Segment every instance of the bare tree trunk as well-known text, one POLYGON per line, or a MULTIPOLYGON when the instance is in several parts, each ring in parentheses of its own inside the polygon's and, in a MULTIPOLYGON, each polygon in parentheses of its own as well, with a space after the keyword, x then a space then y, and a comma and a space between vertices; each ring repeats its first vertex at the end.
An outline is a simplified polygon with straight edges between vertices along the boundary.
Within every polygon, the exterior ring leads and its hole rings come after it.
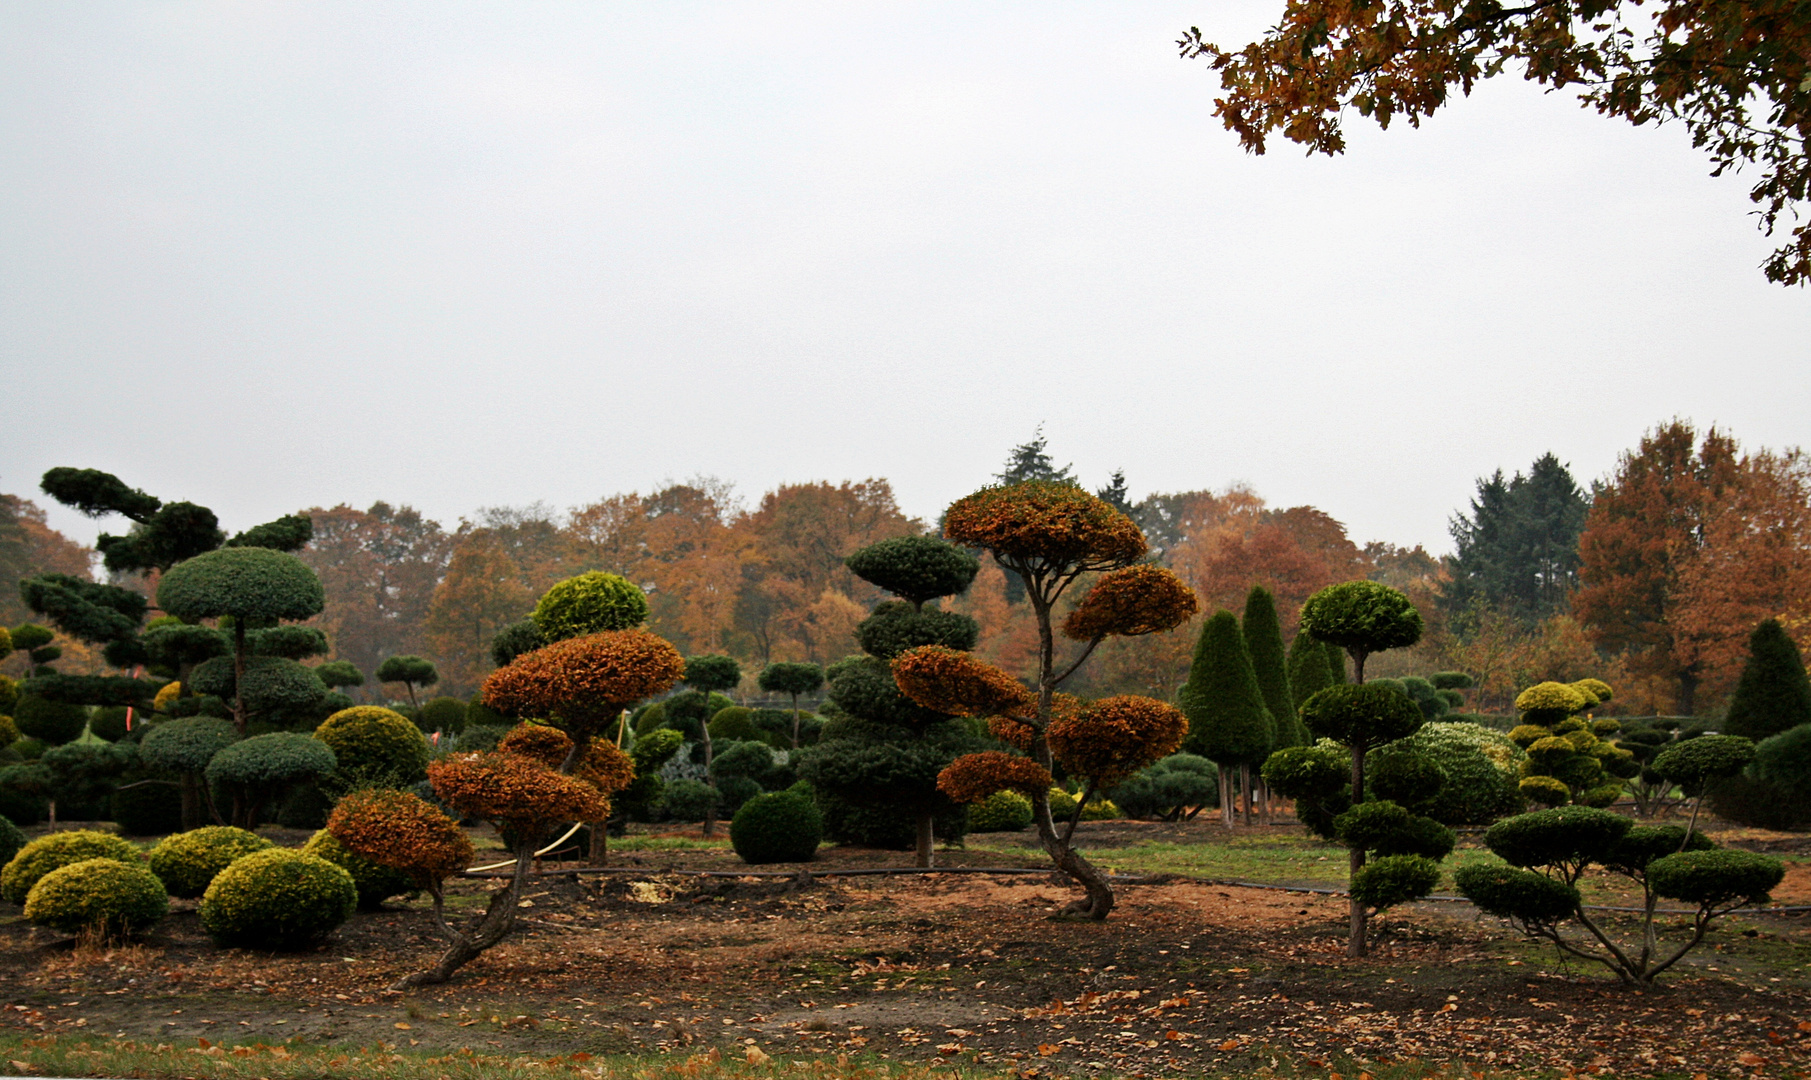
POLYGON ((590 823, 590 835, 587 854, 587 865, 595 867, 602 867, 607 865, 608 850, 607 845, 607 821, 590 823))
POLYGON ((702 744, 704 752, 705 782, 713 791, 713 798, 707 802, 706 814, 703 824, 703 835, 708 838, 714 835, 716 820, 716 783, 712 774, 713 756, 713 743, 708 727, 710 718, 708 714, 709 710, 708 693, 705 708, 706 715, 701 722, 702 744))
POLYGON ((441 897, 436 889, 434 897, 437 918, 441 919, 442 928, 452 939, 452 943, 432 968, 406 976, 393 985, 391 989, 404 990, 419 986, 447 982, 455 972, 503 939, 512 929, 535 846, 532 839, 517 841, 514 870, 508 885, 492 894, 485 913, 463 929, 455 930, 446 924, 442 915, 441 897))
POLYGON ((1253 822, 1253 794, 1251 786, 1249 763, 1241 763, 1239 768, 1243 806, 1244 825, 1250 827, 1253 822))
POLYGON ((922 810, 917 814, 916 827, 916 867, 929 868, 934 865, 934 814, 927 810, 922 810))

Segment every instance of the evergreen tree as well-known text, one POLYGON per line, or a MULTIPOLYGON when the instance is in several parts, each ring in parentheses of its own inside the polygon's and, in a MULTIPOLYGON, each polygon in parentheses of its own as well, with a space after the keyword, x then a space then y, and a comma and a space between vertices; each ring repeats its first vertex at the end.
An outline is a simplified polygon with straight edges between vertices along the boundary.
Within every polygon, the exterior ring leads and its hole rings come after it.
POLYGON ((1323 648, 1328 670, 1329 685, 1346 685, 1351 681, 1347 665, 1347 656, 1345 650, 1331 642, 1322 642, 1323 648))
POLYGON ((1527 475, 1519 473, 1506 481, 1501 471, 1480 480, 1469 514, 1455 516, 1449 526, 1457 548, 1450 565, 1451 579, 1442 596, 1442 604, 1452 613, 1463 613, 1476 597, 1490 607, 1531 625, 1566 609, 1577 579, 1579 542, 1589 501, 1564 464, 1549 452, 1534 462, 1527 475))
POLYGON ((1275 748, 1305 744, 1308 740, 1298 718, 1289 678, 1288 665, 1280 624, 1273 595, 1261 586, 1254 586, 1249 592, 1242 622, 1242 633, 1266 707, 1270 713, 1276 729, 1275 748))
POLYGON ((1746 737, 1756 742, 1802 724, 1811 723, 1811 685, 1797 645, 1776 619, 1767 619, 1759 624, 1750 636, 1750 654, 1731 700, 1727 716, 1721 730, 1723 734, 1746 737))
POLYGON ((1097 490, 1097 496, 1128 517, 1137 520, 1136 509, 1129 499, 1129 491, 1123 469, 1116 469, 1111 475, 1107 485, 1097 490))
POLYGON ((1329 650, 1306 631, 1299 629, 1290 644, 1287 659, 1287 671, 1293 704, 1297 709, 1313 694, 1335 683, 1329 663, 1329 650))
POLYGON ((1002 472, 994 476, 1000 485, 1011 485, 1029 481, 1044 481, 1074 485, 1078 483, 1072 472, 1072 464, 1057 468, 1046 451, 1047 442, 1040 424, 1034 432, 1033 439, 1013 448, 1002 472))
POLYGON ((1275 723, 1265 705, 1263 694, 1236 617, 1222 610, 1206 622, 1199 638, 1187 682, 1178 692, 1178 704, 1191 723, 1183 749, 1215 760, 1221 770, 1220 785, 1226 824, 1232 824, 1230 769, 1236 766, 1245 774, 1246 816, 1250 817, 1249 768, 1263 763, 1277 739, 1275 723))

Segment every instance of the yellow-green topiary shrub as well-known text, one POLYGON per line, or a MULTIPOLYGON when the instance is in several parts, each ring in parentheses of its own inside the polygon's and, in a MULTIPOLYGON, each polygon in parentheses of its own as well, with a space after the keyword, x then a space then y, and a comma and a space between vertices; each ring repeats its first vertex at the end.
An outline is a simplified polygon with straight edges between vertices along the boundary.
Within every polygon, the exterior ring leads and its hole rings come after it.
POLYGON ((430 749, 425 737, 415 724, 395 711, 377 706, 356 706, 331 714, 313 734, 335 752, 339 773, 350 781, 407 787, 422 780, 430 757, 430 749))
POLYGON ((271 949, 297 949, 319 941, 348 919, 357 905, 357 890, 350 873, 326 860, 297 850, 273 847, 241 857, 216 876, 203 896, 199 911, 203 926, 220 944, 271 949))
POLYGON ((1089 821, 1113 820, 1123 817, 1123 813, 1113 801, 1097 796, 1084 806, 1080 820, 1089 821))
POLYGON ((161 880, 169 895, 184 898, 196 898, 202 896, 216 875, 240 857, 274 846, 271 842, 246 830, 228 826, 210 826, 168 836, 153 849, 149 856, 150 870, 161 880))
POLYGON ((168 898, 160 880, 146 866, 104 858, 94 858, 66 865, 47 873, 30 889, 25 902, 25 917, 34 924, 100 941, 118 941, 136 936, 162 919, 168 912, 168 898))
POLYGON ((350 850, 326 829, 321 829, 301 848, 302 852, 324 859, 344 869, 352 878, 357 891, 358 907, 362 910, 377 910, 388 897, 414 893, 416 889, 408 876, 399 870, 376 863, 350 850))
POLYGON ((33 886, 48 873, 75 863, 98 858, 134 864, 140 861, 139 849, 116 835, 92 830, 75 830, 50 834, 25 845, 0 872, 0 897, 12 903, 23 904, 33 886))

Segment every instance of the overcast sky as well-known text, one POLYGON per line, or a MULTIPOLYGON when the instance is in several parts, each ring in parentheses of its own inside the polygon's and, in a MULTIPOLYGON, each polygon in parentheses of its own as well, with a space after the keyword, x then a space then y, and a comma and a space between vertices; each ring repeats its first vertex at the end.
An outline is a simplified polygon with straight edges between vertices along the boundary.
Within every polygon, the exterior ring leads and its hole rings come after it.
MULTIPOLYGON (((1190 24, 1226 45, 1243 44, 1276 17, 1281 0, 1168 3, 35 3, 0 3, 0 371, 12 405, 0 455, 0 490, 31 494, 47 466, 97 466, 164 498, 206 503, 234 530, 310 504, 408 502, 448 524, 482 506, 544 500, 560 508, 698 473, 730 478, 750 501, 779 482, 887 476, 908 512, 928 517, 978 485, 1042 422, 1053 454, 1092 486, 1124 467, 1135 495, 1248 482, 1275 505, 1316 504, 1348 524, 1353 537, 1450 549, 1446 522, 1482 474, 1554 451, 1588 483, 1655 423, 1676 415, 1724 425, 1750 446, 1811 443, 1811 294, 1766 284, 1756 266, 1772 245, 1753 226, 1744 177, 1714 179, 1680 128, 1634 129, 1519 81, 1498 80, 1419 129, 1354 126, 1343 158, 1306 158, 1289 143, 1253 158, 1210 116, 1217 78, 1173 45, 1190 24)), ((90 540, 98 525, 56 508, 52 523, 90 540)))

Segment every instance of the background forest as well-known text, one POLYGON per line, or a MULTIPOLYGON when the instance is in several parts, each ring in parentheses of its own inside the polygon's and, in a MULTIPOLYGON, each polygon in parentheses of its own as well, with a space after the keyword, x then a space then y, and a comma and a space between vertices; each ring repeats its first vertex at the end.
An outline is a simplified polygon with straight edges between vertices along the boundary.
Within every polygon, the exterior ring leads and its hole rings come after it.
MULTIPOLYGON (((1755 623, 1778 617, 1803 650, 1811 641, 1811 468, 1798 450, 1743 449, 1728 433, 1676 420, 1656 428, 1625 453, 1613 474, 1582 485, 1553 454, 1479 479, 1475 496, 1450 519, 1455 551, 1447 556, 1348 535, 1343 524, 1314 506, 1275 507, 1248 487, 1146 494, 1134 501, 1127 476, 1115 472, 1095 492, 1133 517, 1152 542, 1153 556, 1198 593, 1203 614, 1173 632, 1109 641, 1077 690, 1089 695, 1136 692, 1168 699, 1185 679, 1201 618, 1239 606, 1254 583, 1275 593, 1285 635, 1293 635, 1301 602, 1327 584, 1364 577, 1403 589, 1430 620, 1418 646, 1378 657, 1375 676, 1453 669, 1473 676, 1472 710, 1505 713, 1517 689, 1538 682, 1603 677, 1618 686, 1617 709, 1632 714, 1716 715, 1733 689, 1755 623)), ((314 538, 299 553, 326 585, 326 608, 314 619, 332 647, 322 661, 345 660, 369 675, 389 656, 421 655, 439 667, 439 693, 468 697, 492 667, 491 640, 554 583, 588 570, 612 571, 642 585, 652 606, 649 628, 688 654, 729 652, 751 673, 774 661, 832 662, 857 650, 853 631, 881 596, 844 566, 846 555, 877 540, 937 530, 902 512, 886 479, 786 484, 748 502, 724 479, 695 478, 650 492, 614 494, 564 511, 542 504, 484 508, 450 526, 426 518, 406 503, 306 508, 314 538)), ((968 591, 948 603, 980 624, 978 656, 1022 675, 1035 669, 1036 627, 1029 606, 997 566, 988 561, 968 591)), ((99 580, 95 552, 51 529, 34 497, 0 494, 0 576, 12 581, 49 571, 99 580)), ((1084 481, 1051 457, 1041 434, 1011 451, 997 479, 1084 481)), ((80 674, 107 670, 97 652, 59 636, 61 670, 80 674)), ((7 626, 35 620, 18 595, 0 595, 0 618, 7 626)), ((372 701, 402 696, 404 687, 371 682, 352 693, 372 701)), ((156 575, 127 574, 115 583, 155 594, 156 575)))

